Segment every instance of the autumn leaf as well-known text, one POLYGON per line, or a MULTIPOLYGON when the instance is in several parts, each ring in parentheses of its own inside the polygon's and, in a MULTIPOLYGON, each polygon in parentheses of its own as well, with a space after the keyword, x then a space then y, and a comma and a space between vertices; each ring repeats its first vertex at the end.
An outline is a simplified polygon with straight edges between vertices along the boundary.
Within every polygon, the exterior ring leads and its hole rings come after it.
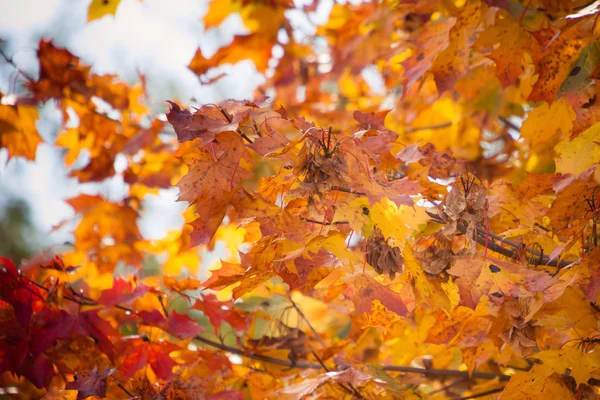
POLYGON ((29 106, 18 106, 0 105, 0 142, 3 148, 8 150, 9 157, 21 156, 34 161, 38 145, 43 142, 37 131, 35 124, 38 118, 37 108, 29 106))
POLYGON ((134 286, 128 281, 121 279, 116 279, 111 289, 103 291, 98 301, 100 303, 107 307, 111 307, 120 304, 131 304, 134 300, 143 296, 149 289, 148 287, 142 284, 134 286))
POLYGON ((88 22, 101 18, 106 15, 109 14, 115 15, 118 6, 121 0, 93 0, 89 7, 88 12, 88 22))
POLYGON ((66 388, 68 390, 78 390, 77 400, 83 399, 89 396, 106 397, 106 390, 107 378, 116 371, 105 367, 100 373, 97 367, 93 370, 88 372, 79 372, 74 375, 75 380, 67 383, 66 388))

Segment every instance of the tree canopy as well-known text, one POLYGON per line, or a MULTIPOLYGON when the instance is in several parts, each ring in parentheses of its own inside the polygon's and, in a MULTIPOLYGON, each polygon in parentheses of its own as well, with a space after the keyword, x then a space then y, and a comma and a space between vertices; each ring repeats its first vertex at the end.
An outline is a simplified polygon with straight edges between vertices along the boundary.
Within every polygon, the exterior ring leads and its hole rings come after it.
MULTIPOLYGON (((0 393, 26 398, 67 399, 101 398, 180 399, 415 399, 419 398, 588 399, 600 397, 600 302, 600 251, 597 228, 600 206, 600 103, 596 103, 600 74, 600 2, 541 0, 385 0, 334 5, 324 25, 312 22, 327 1, 315 0, 304 5, 290 0, 212 0, 203 21, 206 30, 218 27, 232 14, 239 14, 247 30, 208 57, 199 48, 188 67, 207 86, 222 78, 217 67, 250 59, 265 78, 252 99, 232 99, 216 104, 192 104, 189 99, 165 99, 165 114, 150 111, 144 79, 129 85, 113 75, 98 75, 78 57, 46 37, 38 45, 39 75, 26 74, 0 46, 0 57, 18 76, 15 93, 0 93, 0 142, 8 157, 34 160, 42 139, 36 126, 42 106, 51 102, 62 114, 62 127, 54 145, 64 149, 64 162, 80 183, 95 183, 120 175, 129 190, 120 200, 85 193, 66 200, 76 215, 72 244, 59 252, 49 249, 17 265, 0 256, 0 393), (137 223, 147 195, 177 186, 180 202, 187 202, 184 227, 157 241, 143 237, 137 223), (208 279, 200 279, 201 249, 212 250, 222 242, 228 253, 211 265, 208 279), (75 164, 82 151, 90 156, 85 166, 75 164), (125 168, 115 168, 117 157, 127 161, 125 168)), ((92 1, 88 19, 111 18, 119 1, 92 1)))

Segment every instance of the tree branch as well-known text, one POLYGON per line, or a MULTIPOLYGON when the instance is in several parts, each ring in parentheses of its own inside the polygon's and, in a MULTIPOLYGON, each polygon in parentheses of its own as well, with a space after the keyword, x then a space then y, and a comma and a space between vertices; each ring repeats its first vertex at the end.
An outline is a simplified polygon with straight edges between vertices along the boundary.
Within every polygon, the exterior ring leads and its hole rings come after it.
POLYGON ((404 132, 407 133, 411 133, 420 131, 425 130, 433 130, 446 128, 452 126, 453 122, 445 122, 447 123, 443 123, 435 125, 419 127, 414 127, 405 129, 404 132))
MULTIPOLYGON (((487 231, 483 228, 477 225, 476 230, 477 231, 474 238, 476 242, 484 246, 487 244, 488 249, 508 257, 516 258, 517 254, 517 249, 521 249, 528 253, 537 256, 539 260, 536 260, 535 265, 541 265, 557 267, 558 270, 571 264, 577 260, 564 260, 552 259, 552 261, 548 255, 542 255, 539 251, 504 238, 496 234, 487 231), (494 240, 498 240, 503 244, 513 247, 515 249, 508 249, 495 242, 494 240), (486 237, 493 240, 486 240, 486 237)), ((426 212, 436 223, 445 224, 446 222, 438 215, 428 210, 426 212)), ((457 229, 462 233, 466 233, 467 229, 462 223, 457 223, 457 229)))
POLYGON ((313 334, 322 347, 324 348, 328 347, 326 345, 320 336, 315 329, 301 310, 293 300, 289 296, 289 300, 299 315, 307 324, 313 334))
MULTIPOLYGON (((467 371, 422 368, 405 366, 383 365, 382 369, 386 371, 421 374, 426 376, 443 377, 457 377, 481 379, 498 379, 502 381, 508 381, 511 376, 503 374, 473 371, 471 374, 467 371)), ((319 364, 299 361, 293 362, 253 353, 249 351, 229 346, 198 336, 197 335, 194 339, 213 347, 247 358, 287 367, 292 368, 315 369, 320 369, 323 367, 319 364)))
POLYGON ((301 220, 306 222, 313 223, 321 225, 337 225, 348 224, 349 222, 344 220, 340 221, 327 222, 319 221, 313 219, 307 218, 301 216, 300 219, 301 220))

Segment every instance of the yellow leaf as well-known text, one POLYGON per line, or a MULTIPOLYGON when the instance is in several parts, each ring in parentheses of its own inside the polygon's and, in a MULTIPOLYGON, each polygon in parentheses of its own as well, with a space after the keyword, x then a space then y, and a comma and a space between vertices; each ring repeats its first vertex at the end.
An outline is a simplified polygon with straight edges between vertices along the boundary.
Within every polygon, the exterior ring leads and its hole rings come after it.
POLYGON ((567 387, 563 378, 557 375, 540 378, 533 378, 527 373, 520 373, 513 376, 501 394, 499 398, 503 400, 513 399, 518 400, 533 400, 543 398, 558 400, 569 400, 575 398, 571 390, 567 387))
POLYGON ((435 308, 440 308, 446 312, 450 312, 453 307, 458 303, 458 290, 455 283, 451 282, 444 285, 435 280, 429 280, 425 274, 423 267, 419 265, 414 256, 411 246, 407 243, 404 248, 404 254, 405 270, 411 273, 412 275, 416 291, 420 297, 424 299, 428 304, 435 308))
POLYGON ((38 133, 35 125, 38 115, 36 107, 30 106, 18 106, 0 105, 0 143, 2 147, 7 149, 9 158, 15 156, 22 156, 31 160, 35 159, 37 147, 42 141, 38 133))
POLYGON ((240 2, 233 0, 211 0, 208 11, 204 18, 204 24, 206 29, 216 26, 220 25, 228 16, 240 10, 240 2))
POLYGON ((92 0, 88 10, 88 22, 101 18, 108 14, 115 15, 118 6, 121 0, 92 0))
POLYGON ((362 233, 363 229, 369 232, 364 234, 370 233, 370 229, 367 228, 371 225, 369 216, 370 212, 370 203, 367 197, 361 197, 351 201, 347 204, 340 204, 336 209, 334 217, 334 221, 347 221, 353 230, 358 233, 362 233))
MULTIPOLYGON (((325 332, 330 321, 329 308, 327 304, 318 300, 304 295, 298 291, 293 291, 291 294, 291 298, 314 328, 319 332, 325 332)), ((286 316, 286 324, 291 327, 303 328, 307 328, 306 323, 303 318, 298 315, 296 310, 292 309, 289 316, 286 316), (294 325, 297 320, 298 324, 294 325)))
POLYGON ((430 220, 423 207, 413 207, 402 205, 399 207, 393 202, 387 198, 383 198, 371 208, 369 215, 372 222, 377 225, 386 239, 391 238, 394 240, 394 245, 403 248, 408 235, 418 230, 420 225, 425 224, 430 220))
POLYGON ((373 302, 371 310, 367 315, 367 320, 362 327, 363 329, 369 327, 383 327, 385 330, 398 320, 401 318, 395 313, 390 311, 377 299, 373 299, 373 302))
POLYGON ((541 398, 564 399, 573 399, 573 394, 565 384, 565 379, 559 376, 565 374, 574 378, 577 384, 587 383, 588 379, 593 378, 598 379, 600 366, 598 355, 594 353, 586 354, 575 348, 565 348, 561 350, 551 350, 538 353, 534 357, 542 362, 535 363, 530 371, 517 374, 511 378, 500 398, 505 399, 536 399, 541 398))
POLYGON ((555 152, 557 153, 556 162, 556 172, 565 174, 569 173, 577 177, 583 172, 599 162, 600 162, 600 123, 596 123, 580 135, 573 139, 566 138, 555 146, 555 152))
POLYGON ((561 98, 550 105, 544 103, 529 113, 521 128, 521 136, 529 140, 533 147, 546 143, 554 146, 555 142, 559 140, 563 137, 569 135, 573 127, 573 121, 575 118, 575 113, 565 99, 561 98))
POLYGON ((78 396, 78 390, 60 390, 56 391, 52 391, 47 393, 43 398, 43 400, 76 400, 78 396))

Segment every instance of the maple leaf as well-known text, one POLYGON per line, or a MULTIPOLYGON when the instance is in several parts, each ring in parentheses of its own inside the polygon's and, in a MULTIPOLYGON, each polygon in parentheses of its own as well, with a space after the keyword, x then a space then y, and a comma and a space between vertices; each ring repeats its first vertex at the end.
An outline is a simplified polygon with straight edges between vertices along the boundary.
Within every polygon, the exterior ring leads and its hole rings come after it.
POLYGON ((198 335, 205 330, 198 325, 197 321, 191 318, 186 314, 182 314, 172 311, 166 319, 161 313, 154 309, 152 312, 143 311, 138 313, 147 324, 161 328, 166 332, 180 339, 187 339, 198 335))
POLYGON ((115 280, 112 288, 108 290, 103 291, 98 301, 100 303, 107 307, 111 307, 120 304, 131 304, 134 300, 143 296, 150 289, 141 283, 134 287, 130 282, 119 278, 115 280))
POLYGON ((245 331, 247 328, 247 321, 237 310, 233 308, 233 303, 229 302, 221 302, 213 295, 208 293, 202 295, 202 301, 197 301, 192 308, 202 311, 209 319, 213 327, 218 331, 220 328, 223 322, 227 322, 233 329, 240 331, 245 331))
POLYGON ((372 301, 377 300, 389 310, 400 316, 405 316, 409 314, 409 309, 406 303, 409 303, 410 299, 404 299, 402 295, 382 285, 366 275, 361 275, 356 278, 354 283, 355 287, 355 294, 353 300, 357 313, 366 312, 371 312, 372 308, 372 301))
POLYGON ((164 380, 168 380, 172 375, 172 368, 178 364, 168 354, 180 348, 172 343, 159 341, 157 342, 150 342, 148 338, 134 338, 136 339, 127 340, 122 343, 125 347, 123 353, 124 357, 120 366, 120 370, 126 377, 130 378, 138 370, 149 364, 157 377, 164 380))
POLYGON ((114 369, 106 368, 99 372, 97 367, 88 372, 77 372, 74 376, 74 381, 67 383, 65 388, 68 390, 78 390, 77 400, 83 399, 89 396, 106 397, 106 382, 108 377, 112 375, 115 371, 114 369))
POLYGON ((93 0, 88 9, 88 22, 101 18, 108 14, 115 15, 118 6, 121 0, 93 0))
POLYGON ((217 143, 191 149, 183 158, 184 163, 189 166, 189 171, 177 184, 180 190, 179 200, 194 204, 197 210, 202 210, 200 216, 190 224, 194 229, 191 235, 191 247, 208 243, 221 223, 234 192, 240 188, 243 181, 252 175, 241 164, 247 161, 247 154, 240 137, 235 132, 221 132, 216 137, 217 143))
POLYGON ((22 156, 31 160, 35 160, 36 151, 38 146, 42 141, 42 139, 37 131, 35 123, 38 118, 38 113, 36 108, 29 106, 18 106, 0 105, 0 143, 2 147, 8 149, 9 157, 22 156))

